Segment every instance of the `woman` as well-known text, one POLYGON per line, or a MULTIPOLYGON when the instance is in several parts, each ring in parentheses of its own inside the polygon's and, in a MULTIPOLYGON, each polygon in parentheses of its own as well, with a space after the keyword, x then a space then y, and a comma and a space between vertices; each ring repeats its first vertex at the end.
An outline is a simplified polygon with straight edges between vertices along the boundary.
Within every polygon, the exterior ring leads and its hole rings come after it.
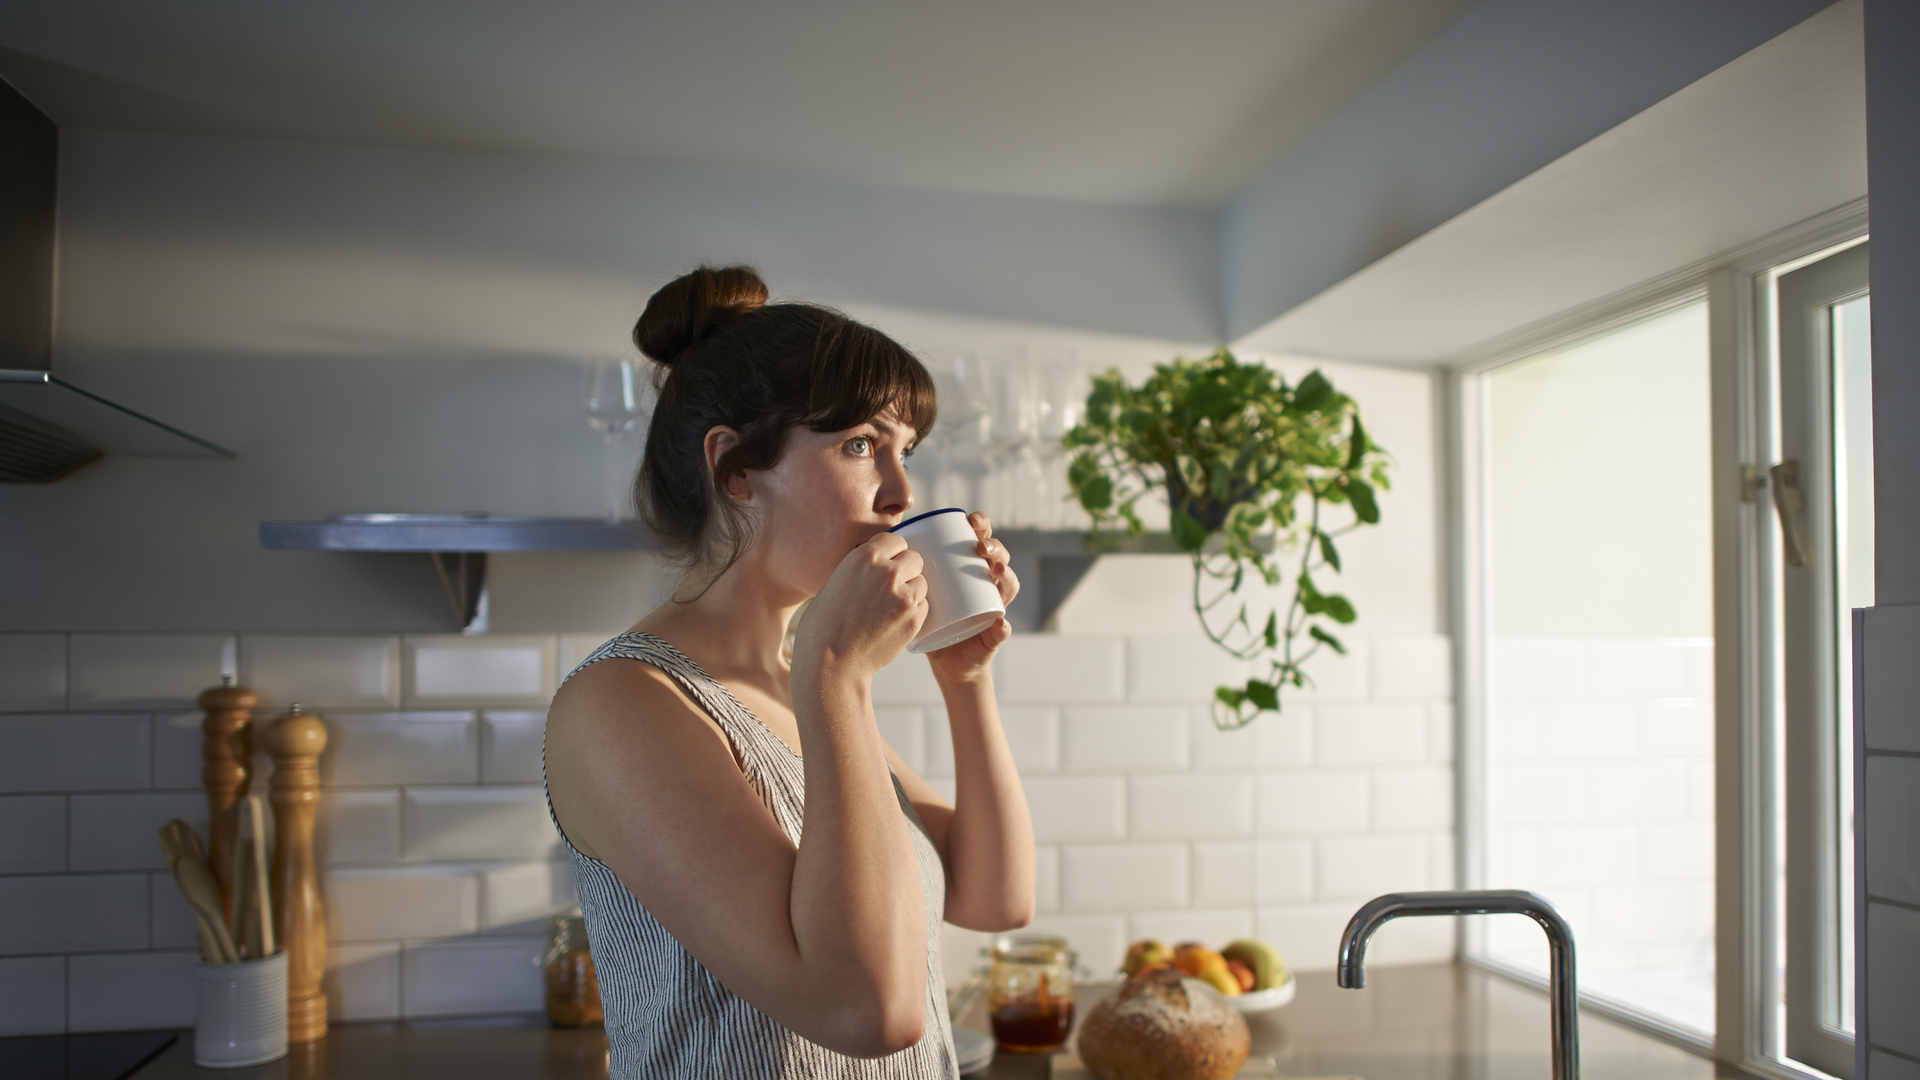
MULTIPOLYGON (((666 370, 635 492, 645 521, 689 566, 675 597, 586 659, 555 696, 546 731, 547 780, 554 819, 567 840, 599 976, 614 1077, 954 1077, 956 1069, 939 953, 941 920, 989 932, 1023 926, 1032 916, 1034 856, 1029 814, 995 707, 990 658, 1011 633, 1006 621, 928 657, 950 715, 958 793, 950 807, 877 733, 870 682, 916 634, 928 612, 920 558, 889 531, 913 506, 904 460, 936 419, 933 381, 911 353, 875 330, 810 304, 768 304, 766 287, 750 268, 700 268, 655 293, 635 329, 635 343, 666 370)), ((1004 599, 1019 587, 984 514, 969 515, 1004 599)))

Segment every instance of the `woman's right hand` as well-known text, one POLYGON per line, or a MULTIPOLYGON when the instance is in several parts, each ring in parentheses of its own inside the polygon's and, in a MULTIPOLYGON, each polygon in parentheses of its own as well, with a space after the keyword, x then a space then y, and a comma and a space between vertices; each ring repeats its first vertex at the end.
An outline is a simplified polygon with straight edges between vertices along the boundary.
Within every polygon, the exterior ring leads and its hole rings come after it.
POLYGON ((808 605, 795 632, 794 673, 828 666, 867 681, 900 653, 920 630, 929 610, 922 557, 895 533, 881 532, 843 558, 820 593, 808 605))

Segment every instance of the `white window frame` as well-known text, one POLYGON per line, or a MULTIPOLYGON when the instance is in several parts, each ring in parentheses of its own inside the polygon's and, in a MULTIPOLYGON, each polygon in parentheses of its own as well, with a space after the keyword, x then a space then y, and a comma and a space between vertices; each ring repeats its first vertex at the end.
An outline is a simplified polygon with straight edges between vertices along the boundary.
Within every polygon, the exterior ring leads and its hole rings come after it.
MULTIPOLYGON (((1604 999, 1582 995, 1582 1006, 1656 1037, 1764 1076, 1800 1080, 1827 1076, 1784 1056, 1780 973, 1781 899, 1775 886, 1781 855, 1775 816, 1783 792, 1771 770, 1779 751, 1773 691, 1777 674, 1768 644, 1775 635, 1770 571, 1779 545, 1771 505, 1755 494, 1745 469, 1771 464, 1775 399, 1770 272, 1865 238, 1868 200, 1862 198, 1750 244, 1496 338, 1446 361, 1444 378, 1449 512, 1454 540, 1449 551, 1450 623, 1455 642, 1457 878, 1463 889, 1487 885, 1486 737, 1488 592, 1487 533, 1486 376, 1497 368, 1588 339, 1705 297, 1708 303, 1712 468, 1715 659, 1716 1031, 1710 1044, 1695 1033, 1604 999)), ((1458 956, 1463 963, 1544 990, 1545 978, 1489 959, 1479 919, 1464 921, 1458 956)))

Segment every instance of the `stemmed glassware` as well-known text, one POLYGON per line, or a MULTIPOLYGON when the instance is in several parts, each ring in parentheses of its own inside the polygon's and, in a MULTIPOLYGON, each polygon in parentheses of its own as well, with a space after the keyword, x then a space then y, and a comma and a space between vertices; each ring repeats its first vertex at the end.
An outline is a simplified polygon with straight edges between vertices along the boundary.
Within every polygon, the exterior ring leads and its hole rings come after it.
POLYGON ((1067 452, 1062 443, 1063 436, 1084 419, 1088 378, 1076 350, 1068 345, 1044 352, 1040 373, 1041 408, 1038 435, 1035 446, 1044 480, 1041 494, 1040 519, 1034 524, 1047 529, 1065 528, 1068 524, 1067 485, 1065 470, 1067 452))
POLYGON ((586 421, 595 430, 601 432, 605 440, 604 511, 609 524, 633 515, 629 484, 633 465, 628 436, 649 421, 653 405, 653 388, 638 360, 625 357, 599 357, 588 360, 583 374, 582 399, 586 421))

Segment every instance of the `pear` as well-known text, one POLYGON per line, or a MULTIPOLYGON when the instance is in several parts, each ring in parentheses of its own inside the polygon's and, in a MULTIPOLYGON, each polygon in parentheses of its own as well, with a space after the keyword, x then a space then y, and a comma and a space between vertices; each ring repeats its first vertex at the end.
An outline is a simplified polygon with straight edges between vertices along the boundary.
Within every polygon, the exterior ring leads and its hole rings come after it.
POLYGON ((1265 943, 1250 939, 1241 939, 1230 943, 1221 951, 1221 955, 1230 960, 1238 960, 1253 971, 1255 978, 1254 990, 1264 990, 1281 985, 1288 977, 1287 970, 1278 953, 1265 943))

